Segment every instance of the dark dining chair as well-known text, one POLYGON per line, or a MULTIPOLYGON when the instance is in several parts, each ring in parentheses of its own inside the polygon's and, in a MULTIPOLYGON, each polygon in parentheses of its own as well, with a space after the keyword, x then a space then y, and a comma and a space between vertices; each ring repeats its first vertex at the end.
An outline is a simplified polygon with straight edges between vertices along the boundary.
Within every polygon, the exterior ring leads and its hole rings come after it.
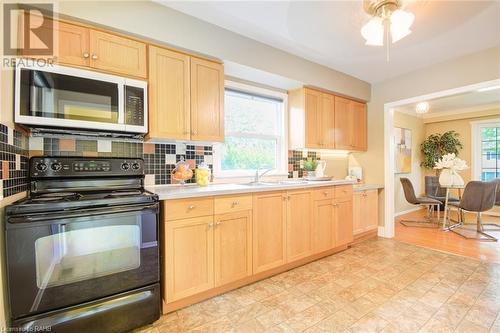
POLYGON ((471 181, 466 185, 460 202, 450 202, 448 208, 456 208, 458 211, 458 223, 450 227, 450 230, 468 239, 476 239, 484 241, 497 241, 497 239, 491 235, 484 232, 481 216, 482 212, 487 211, 493 208, 496 202, 497 182, 495 181, 486 182, 476 181, 471 181), (465 212, 472 212, 476 213, 476 229, 475 231, 465 227, 465 212), (472 232, 474 236, 470 236, 472 232))
POLYGON ((424 220, 409 220, 407 219, 399 221, 404 225, 410 227, 439 227, 439 207, 442 203, 438 200, 424 196, 425 197, 417 197, 412 182, 407 178, 400 178, 404 193, 406 201, 411 204, 426 207, 426 215, 424 220), (438 214, 437 215, 437 220, 433 218, 434 213, 438 214))
MULTIPOLYGON (((444 209, 444 206, 446 198, 446 188, 441 187, 439 181, 439 176, 425 176, 425 196, 434 199, 439 200, 442 204, 440 208, 444 209)), ((448 200, 450 202, 454 201, 457 202, 461 200, 457 198, 450 196, 448 200)))
MULTIPOLYGON (((496 182, 497 186, 496 193, 495 206, 496 206, 500 207, 500 179, 496 179, 492 181, 495 182, 496 182)), ((496 231, 500 231, 500 224, 493 222, 486 222, 488 223, 483 223, 484 226, 493 227, 495 228, 489 228, 484 230, 490 230, 490 231, 494 230, 496 231)))

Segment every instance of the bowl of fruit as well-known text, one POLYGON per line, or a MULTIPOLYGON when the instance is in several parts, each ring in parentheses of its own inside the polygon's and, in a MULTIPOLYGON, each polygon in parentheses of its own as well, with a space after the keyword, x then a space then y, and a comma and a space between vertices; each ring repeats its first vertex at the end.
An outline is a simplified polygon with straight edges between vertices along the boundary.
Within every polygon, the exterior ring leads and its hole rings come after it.
POLYGON ((172 179, 183 185, 184 184, 185 184, 187 180, 191 179, 193 176, 193 172, 190 168, 189 164, 183 159, 181 159, 178 163, 177 161, 175 168, 172 170, 171 175, 172 179))

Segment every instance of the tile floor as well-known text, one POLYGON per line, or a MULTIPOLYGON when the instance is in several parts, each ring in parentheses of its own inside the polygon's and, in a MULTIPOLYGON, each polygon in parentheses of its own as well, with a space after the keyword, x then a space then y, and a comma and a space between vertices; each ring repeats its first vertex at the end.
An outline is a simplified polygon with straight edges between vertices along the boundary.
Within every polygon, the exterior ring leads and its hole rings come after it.
POLYGON ((186 308, 162 317, 154 324, 135 331, 145 333, 190 332, 404 332, 500 332, 500 265, 482 262, 472 259, 439 252, 392 240, 367 240, 345 251, 186 308))

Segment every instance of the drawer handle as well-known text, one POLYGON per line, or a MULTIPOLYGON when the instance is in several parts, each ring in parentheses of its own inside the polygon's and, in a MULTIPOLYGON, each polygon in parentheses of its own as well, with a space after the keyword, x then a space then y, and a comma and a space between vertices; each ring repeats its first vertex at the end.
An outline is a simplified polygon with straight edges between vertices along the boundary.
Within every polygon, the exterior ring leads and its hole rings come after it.
POLYGON ((189 207, 188 205, 188 210, 191 210, 195 208, 195 205, 190 205, 189 207))
POLYGON ((84 52, 83 54, 83 58, 89 58, 89 56, 90 56, 88 52, 84 52))
POLYGON ((98 58, 99 57, 95 54, 92 54, 92 58, 93 60, 97 60, 98 58))
POLYGON ((221 221, 217 221, 216 224, 217 227, 219 225, 223 223, 221 221))
POLYGON ((214 224, 213 223, 209 223, 208 226, 208 228, 212 228, 214 224))
POLYGON ((238 201, 234 201, 233 203, 232 201, 231 207, 233 208, 239 204, 239 202, 238 201))
POLYGON ((332 204, 333 207, 337 207, 339 205, 337 204, 332 204))
POLYGON ((323 192, 323 193, 326 197, 328 194, 328 192, 323 192))

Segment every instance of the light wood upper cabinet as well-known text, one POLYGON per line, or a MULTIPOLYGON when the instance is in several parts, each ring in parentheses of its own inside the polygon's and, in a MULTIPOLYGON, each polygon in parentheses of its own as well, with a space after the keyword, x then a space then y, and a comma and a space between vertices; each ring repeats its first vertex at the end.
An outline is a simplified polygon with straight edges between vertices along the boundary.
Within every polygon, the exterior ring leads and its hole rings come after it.
POLYGON ((216 216, 215 221, 214 253, 215 263, 215 286, 223 285, 246 277, 252 275, 252 210, 238 212, 225 214, 216 216))
POLYGON ((286 193, 287 201, 286 233, 287 263, 307 256, 312 253, 312 220, 313 216, 312 203, 312 190, 299 190, 297 191, 289 191, 286 193))
POLYGON ((310 148, 321 148, 322 144, 321 140, 322 138, 322 134, 320 128, 321 124, 322 110, 321 104, 322 100, 321 92, 316 91, 311 89, 305 89, 304 93, 305 95, 305 106, 304 110, 305 114, 305 147, 310 148))
POLYGON ((286 260, 286 202, 286 198, 282 192, 275 192, 271 193, 254 195, 253 200, 253 270, 254 274, 274 268, 285 264, 286 260))
POLYGON ((90 29, 90 66, 102 70, 127 75, 146 78, 147 74, 146 44, 141 42, 115 35, 90 29))
POLYGON ((335 112, 334 95, 309 88, 302 88, 290 92, 288 101, 289 107, 289 132, 290 146, 292 149, 299 148, 309 148, 330 149, 334 149, 334 116, 335 112))
POLYGON ((149 131, 148 136, 155 138, 168 138, 178 140, 190 140, 190 57, 184 54, 153 46, 149 47, 149 131))
POLYGON ((224 76, 222 64, 217 63, 193 57, 191 60, 191 139, 201 141, 224 141, 224 76))
POLYGON ((164 277, 166 301, 171 302, 209 289, 214 287, 214 229, 213 216, 206 216, 187 219, 171 221, 166 222, 165 234, 164 236, 165 242, 163 255, 165 259, 164 277))
POLYGON ((354 194, 353 205, 353 231, 354 235, 378 229, 378 190, 366 190, 368 191, 357 192, 354 194))
POLYGON ((323 148, 334 148, 335 144, 335 133, 334 129, 335 113, 335 107, 334 96, 330 94, 322 93, 321 96, 321 113, 319 130, 321 137, 321 144, 323 148))
POLYGON ((366 151, 367 147, 367 123, 366 104, 358 102, 338 96, 335 96, 335 149, 366 151))
POLYGON ((80 66, 89 66, 90 62, 90 55, 89 36, 88 29, 86 28, 62 22, 56 22, 54 26, 57 32, 58 42, 56 52, 58 63, 80 66))
POLYGON ((335 239, 335 246, 340 246, 348 244, 353 241, 353 205, 352 198, 346 197, 340 199, 334 199, 334 213, 335 239))
POLYGON ((323 199, 319 200, 315 200, 313 207, 313 249, 315 253, 322 252, 334 248, 335 246, 334 208, 332 199, 323 199))

